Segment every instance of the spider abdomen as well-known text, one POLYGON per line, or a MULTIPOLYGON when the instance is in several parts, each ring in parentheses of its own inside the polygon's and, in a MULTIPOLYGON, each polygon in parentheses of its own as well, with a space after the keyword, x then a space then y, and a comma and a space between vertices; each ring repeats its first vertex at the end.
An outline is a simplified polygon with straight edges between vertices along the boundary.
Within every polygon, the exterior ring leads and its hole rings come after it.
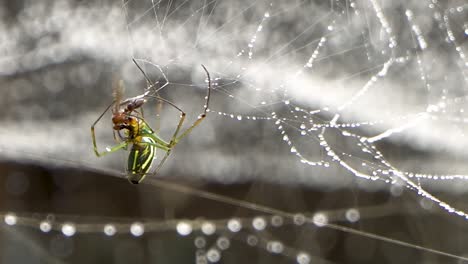
POLYGON ((136 139, 130 151, 128 159, 128 164, 127 168, 128 178, 131 183, 137 184, 143 180, 151 167, 156 153, 156 143, 154 139, 148 136, 141 136, 138 141, 136 139))

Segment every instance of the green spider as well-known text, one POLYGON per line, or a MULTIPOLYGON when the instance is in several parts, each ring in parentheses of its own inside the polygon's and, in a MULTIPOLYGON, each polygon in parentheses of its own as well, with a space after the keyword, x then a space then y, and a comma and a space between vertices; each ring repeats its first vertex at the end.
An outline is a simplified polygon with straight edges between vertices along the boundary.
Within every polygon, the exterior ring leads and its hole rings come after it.
POLYGON ((134 58, 133 61, 144 76, 149 85, 145 93, 136 97, 128 98, 122 101, 123 89, 122 81, 120 82, 118 88, 114 90, 113 97, 113 101, 98 118, 91 127, 92 140, 95 154, 99 157, 126 148, 131 145, 127 168, 128 180, 133 184, 138 184, 145 178, 149 171, 155 158, 157 149, 165 150, 166 154, 155 169, 154 174, 157 174, 160 169, 177 143, 191 132, 195 127, 199 125, 206 116, 208 111, 211 88, 211 80, 209 72, 204 65, 201 65, 206 73, 208 80, 208 86, 206 100, 203 113, 198 118, 189 128, 182 132, 180 130, 186 117, 186 113, 173 103, 165 99, 160 97, 156 91, 150 94, 155 85, 147 76, 134 58), (180 119, 171 139, 168 142, 164 140, 148 125, 143 116, 143 112, 139 113, 138 109, 144 105, 151 98, 170 105, 176 109, 181 113, 180 119), (117 132, 122 142, 112 147, 107 147, 105 151, 99 152, 96 141, 95 130, 96 125, 112 106, 112 118, 114 137, 117 132), (120 135, 122 130, 125 136, 120 135))

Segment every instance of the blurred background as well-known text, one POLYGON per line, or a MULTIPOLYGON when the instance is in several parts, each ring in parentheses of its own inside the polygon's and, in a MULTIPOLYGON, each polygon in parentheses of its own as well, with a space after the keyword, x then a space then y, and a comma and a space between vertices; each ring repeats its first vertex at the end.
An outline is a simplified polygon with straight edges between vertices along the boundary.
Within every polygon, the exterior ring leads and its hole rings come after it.
MULTIPOLYGON (((0 214, 4 221, 0 226, 0 262, 7 263, 282 263, 466 263, 467 215, 467 123, 466 108, 468 83, 468 5, 463 1, 253 1, 167 1, 145 0, 119 1, 27 0, 21 1, 0 1, 0 103, 5 114, 0 117, 5 125, 0 132, 0 214), (208 117, 177 145, 160 171, 151 173, 139 186, 129 184, 125 175, 128 151, 122 150, 100 158, 94 156, 90 127, 112 101, 112 86, 119 80, 124 81, 126 98, 144 93, 147 83, 131 58, 135 58, 159 89, 159 94, 187 112, 186 129, 203 110, 208 82, 201 63, 209 70, 212 86, 208 117)), ((158 114, 156 102, 150 100, 144 107, 146 121, 165 139, 169 140, 179 121, 179 113, 166 104, 158 114)), ((102 150, 115 144, 109 112, 96 125, 98 149, 102 150)), ((154 164, 158 164, 164 152, 159 150, 154 164)))

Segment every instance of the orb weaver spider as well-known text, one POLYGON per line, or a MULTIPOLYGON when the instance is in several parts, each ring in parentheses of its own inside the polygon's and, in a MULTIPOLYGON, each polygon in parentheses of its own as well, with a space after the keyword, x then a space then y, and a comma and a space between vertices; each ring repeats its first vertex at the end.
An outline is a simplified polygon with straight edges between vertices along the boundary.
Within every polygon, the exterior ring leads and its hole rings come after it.
POLYGON ((134 58, 133 61, 143 75, 149 85, 146 89, 146 92, 140 95, 122 100, 123 92, 123 84, 119 81, 119 87, 113 91, 114 100, 104 111, 91 126, 91 134, 95 154, 99 157, 122 149, 126 149, 131 144, 127 167, 127 176, 129 181, 133 184, 138 184, 145 178, 149 171, 156 156, 156 150, 159 149, 166 151, 166 153, 152 174, 157 174, 160 169, 169 156, 172 150, 180 140, 189 134, 194 128, 200 124, 207 115, 211 90, 211 80, 209 72, 204 65, 201 65, 207 75, 208 81, 208 86, 204 110, 195 122, 183 132, 180 131, 186 117, 186 113, 175 104, 159 96, 158 90, 151 92, 155 85, 148 77, 134 58), (167 104, 173 107, 180 112, 180 118, 177 126, 169 142, 162 139, 148 124, 145 120, 143 114, 142 107, 150 98, 167 104), (113 147, 107 147, 105 151, 101 152, 98 150, 95 133, 95 126, 107 112, 112 106, 112 118, 114 138, 118 141, 115 134, 117 133, 121 142, 113 147), (122 136, 121 131, 123 131, 125 136, 122 136), (141 108, 140 112, 137 110, 141 108))

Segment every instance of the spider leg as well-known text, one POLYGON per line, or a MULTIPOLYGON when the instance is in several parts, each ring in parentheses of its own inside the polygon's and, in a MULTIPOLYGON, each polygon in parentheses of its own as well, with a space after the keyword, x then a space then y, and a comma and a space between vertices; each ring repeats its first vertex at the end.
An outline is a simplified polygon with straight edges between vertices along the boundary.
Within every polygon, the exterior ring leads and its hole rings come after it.
MULTIPOLYGON (((145 72, 137 62, 135 58, 132 59, 134 63, 146 79, 148 85, 147 90, 145 93, 149 93, 149 90, 155 87, 156 84, 153 82, 151 80, 146 74, 145 72)), ((162 102, 163 101, 159 100, 156 106, 156 124, 155 129, 156 133, 158 133, 160 129, 160 114, 162 107, 162 102)), ((158 97, 160 97, 158 91, 167 85, 167 83, 161 87, 154 92, 153 94, 157 96, 158 97)), ((144 117, 143 112, 143 108, 141 111, 143 117, 144 117)), ((166 78, 163 72, 161 71, 163 74, 165 78, 166 78)))
POLYGON ((128 146, 128 142, 126 141, 122 142, 121 143, 109 148, 106 148, 106 150, 102 152, 95 152, 98 157, 100 157, 106 155, 106 154, 114 152, 123 148, 126 148, 128 146))
MULTIPOLYGON (((166 151, 166 153, 152 174, 157 175, 160 169, 163 165, 169 156, 173 147, 176 144, 174 140, 176 138, 177 134, 180 129, 181 128, 186 116, 184 112, 177 107, 171 103, 170 105, 174 106, 177 109, 181 111, 181 114, 176 130, 175 130, 170 142, 168 143, 159 138, 157 135, 153 134, 153 137, 158 144, 159 145, 155 145, 156 147, 165 151, 166 151)), ((143 122, 145 122, 144 119, 143 122)))
POLYGON ((100 154, 98 150, 97 143, 96 144, 95 128, 96 124, 100 121, 107 111, 112 107, 115 102, 113 101, 102 113, 92 125, 91 128, 91 133, 94 150, 95 154, 98 156, 100 156, 100 154))
POLYGON ((169 156, 171 152, 170 148, 169 150, 167 150, 165 155, 156 168, 152 174, 155 175, 157 175, 160 169, 163 165, 169 156))
POLYGON ((209 103, 212 86, 211 85, 211 78, 209 73, 205 66, 202 63, 201 67, 202 66, 206 73, 208 81, 208 87, 207 91, 206 100, 204 107, 204 111, 203 112, 194 123, 179 136, 176 133, 176 138, 174 138, 170 141, 174 141, 175 143, 174 145, 178 142, 184 137, 186 136, 197 126, 205 119, 206 115, 209 110, 209 103))
MULTIPOLYGON (((160 143, 164 142, 168 148, 165 149, 160 146, 155 146, 166 151, 166 153, 152 174, 156 175, 165 162, 169 156, 173 147, 177 144, 179 140, 188 135, 195 127, 199 125, 206 116, 208 110, 211 91, 211 78, 209 73, 205 66, 201 65, 206 73, 208 80, 208 88, 203 112, 194 123, 179 136, 180 130, 184 122, 186 117, 186 113, 180 108, 176 105, 170 101, 160 97, 158 93, 159 89, 154 92, 153 94, 149 94, 149 90, 145 92, 144 97, 154 99, 168 104, 173 107, 181 113, 179 121, 177 126, 169 143, 166 143, 162 140, 156 135, 152 135, 161 141, 160 143)), ((133 59, 134 63, 139 69, 145 77, 145 78, 150 85, 147 89, 150 89, 156 85, 148 78, 148 77, 142 69, 138 64, 135 59, 133 59)), ((144 122, 147 123, 143 118, 139 118, 144 122)))

